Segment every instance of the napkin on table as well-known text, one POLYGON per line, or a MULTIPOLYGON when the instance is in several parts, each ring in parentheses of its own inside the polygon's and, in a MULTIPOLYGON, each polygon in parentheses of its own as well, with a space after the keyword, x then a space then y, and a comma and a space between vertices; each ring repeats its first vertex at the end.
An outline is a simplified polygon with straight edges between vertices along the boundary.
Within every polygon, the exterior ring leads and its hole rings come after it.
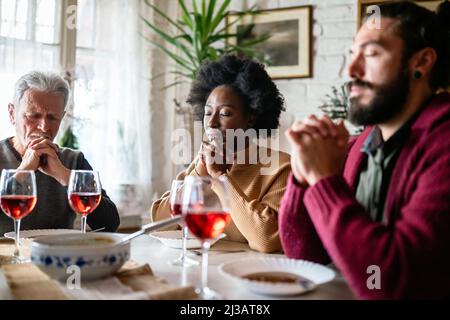
MULTIPOLYGON (((168 283, 165 280, 155 276, 148 264, 143 265, 139 265, 135 262, 129 261, 112 277, 105 279, 81 283, 81 288, 77 289, 69 289, 65 284, 51 279, 36 266, 30 263, 20 264, 1 264, 1 257, 8 258, 14 253, 14 244, 4 244, 0 243, 0 269, 3 273, 10 288, 11 294, 14 299, 31 300, 92 299, 102 300, 115 299, 159 299, 163 300, 176 299, 195 299, 197 296, 192 286, 180 286, 168 283)), ((22 255, 29 255, 29 250, 22 250, 22 255)))

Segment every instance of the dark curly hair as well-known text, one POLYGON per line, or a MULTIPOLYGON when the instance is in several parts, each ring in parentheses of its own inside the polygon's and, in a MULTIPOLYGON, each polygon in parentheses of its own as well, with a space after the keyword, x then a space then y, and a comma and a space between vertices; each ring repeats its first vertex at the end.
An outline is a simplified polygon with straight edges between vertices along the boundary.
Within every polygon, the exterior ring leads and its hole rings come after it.
POLYGON ((253 127, 258 133, 258 129, 265 129, 269 130, 268 134, 270 135, 270 129, 276 129, 279 125, 279 119, 281 112, 285 110, 284 105, 284 98, 265 70, 263 65, 248 58, 240 58, 235 55, 224 55, 215 62, 207 61, 203 63, 191 88, 187 101, 194 109, 194 115, 196 120, 203 120, 204 112, 204 107, 211 92, 217 87, 224 85, 230 86, 243 98, 246 111, 256 116, 256 121, 253 127))

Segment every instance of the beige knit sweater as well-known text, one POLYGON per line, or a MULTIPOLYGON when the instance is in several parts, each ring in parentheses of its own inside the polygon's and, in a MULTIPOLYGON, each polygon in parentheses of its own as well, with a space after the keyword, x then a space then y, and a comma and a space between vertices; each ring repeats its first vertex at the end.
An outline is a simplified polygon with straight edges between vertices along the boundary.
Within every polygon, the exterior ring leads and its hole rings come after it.
MULTIPOLYGON (((278 163, 274 162, 265 166, 260 160, 255 164, 233 164, 226 174, 229 182, 229 192, 232 221, 225 230, 228 240, 248 243, 251 248, 257 251, 268 253, 282 250, 278 230, 278 212, 281 200, 285 190, 288 176, 290 172, 290 156, 284 152, 262 149, 269 155, 273 155, 272 159, 278 159, 278 163), (261 169, 268 170, 270 166, 270 172, 262 172, 261 169)), ((170 216, 169 201, 169 191, 152 204, 151 210, 153 221, 161 220, 170 216)), ((176 179, 183 180, 186 175, 197 175, 194 170, 195 160, 186 170, 178 175, 176 179)))

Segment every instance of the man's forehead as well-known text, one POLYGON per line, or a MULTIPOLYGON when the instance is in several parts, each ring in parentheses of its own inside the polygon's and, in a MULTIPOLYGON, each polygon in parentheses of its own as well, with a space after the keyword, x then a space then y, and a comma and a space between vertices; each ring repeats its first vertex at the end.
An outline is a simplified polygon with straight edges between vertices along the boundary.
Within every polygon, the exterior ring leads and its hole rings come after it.
POLYGON ((354 40, 354 45, 358 46, 363 45, 367 42, 373 42, 384 43, 392 41, 398 41, 399 37, 396 32, 396 28, 398 27, 399 21, 395 19, 391 18, 381 18, 380 23, 378 24, 371 22, 368 18, 364 23, 358 32, 354 40))
POLYGON ((38 105, 42 103, 49 104, 49 103, 54 104, 62 104, 64 103, 64 99, 63 95, 58 93, 45 91, 42 91, 34 89, 29 89, 23 93, 23 100, 28 104, 36 104, 38 105))
POLYGON ((26 98, 29 100, 53 99, 57 99, 64 98, 62 94, 57 92, 47 91, 42 91, 37 89, 31 88, 27 89, 24 93, 24 98, 26 98))
POLYGON ((48 107, 50 106, 52 107, 61 106, 62 110, 64 107, 64 96, 61 94, 55 92, 51 92, 41 91, 34 89, 29 89, 24 92, 22 100, 27 107, 33 109, 39 108, 44 106, 48 107))

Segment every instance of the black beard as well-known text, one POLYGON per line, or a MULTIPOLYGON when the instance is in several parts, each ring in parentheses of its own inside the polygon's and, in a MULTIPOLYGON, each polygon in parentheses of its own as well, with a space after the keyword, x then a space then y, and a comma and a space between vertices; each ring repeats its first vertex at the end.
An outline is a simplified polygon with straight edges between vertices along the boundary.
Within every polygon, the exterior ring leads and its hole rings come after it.
POLYGON ((400 113, 404 108, 410 89, 409 76, 406 68, 401 68, 397 78, 386 84, 378 86, 373 85, 359 80, 355 80, 349 83, 348 88, 350 89, 352 85, 356 85, 374 90, 374 98, 366 105, 359 104, 353 99, 349 99, 348 120, 358 126, 374 125, 386 122, 400 113))

